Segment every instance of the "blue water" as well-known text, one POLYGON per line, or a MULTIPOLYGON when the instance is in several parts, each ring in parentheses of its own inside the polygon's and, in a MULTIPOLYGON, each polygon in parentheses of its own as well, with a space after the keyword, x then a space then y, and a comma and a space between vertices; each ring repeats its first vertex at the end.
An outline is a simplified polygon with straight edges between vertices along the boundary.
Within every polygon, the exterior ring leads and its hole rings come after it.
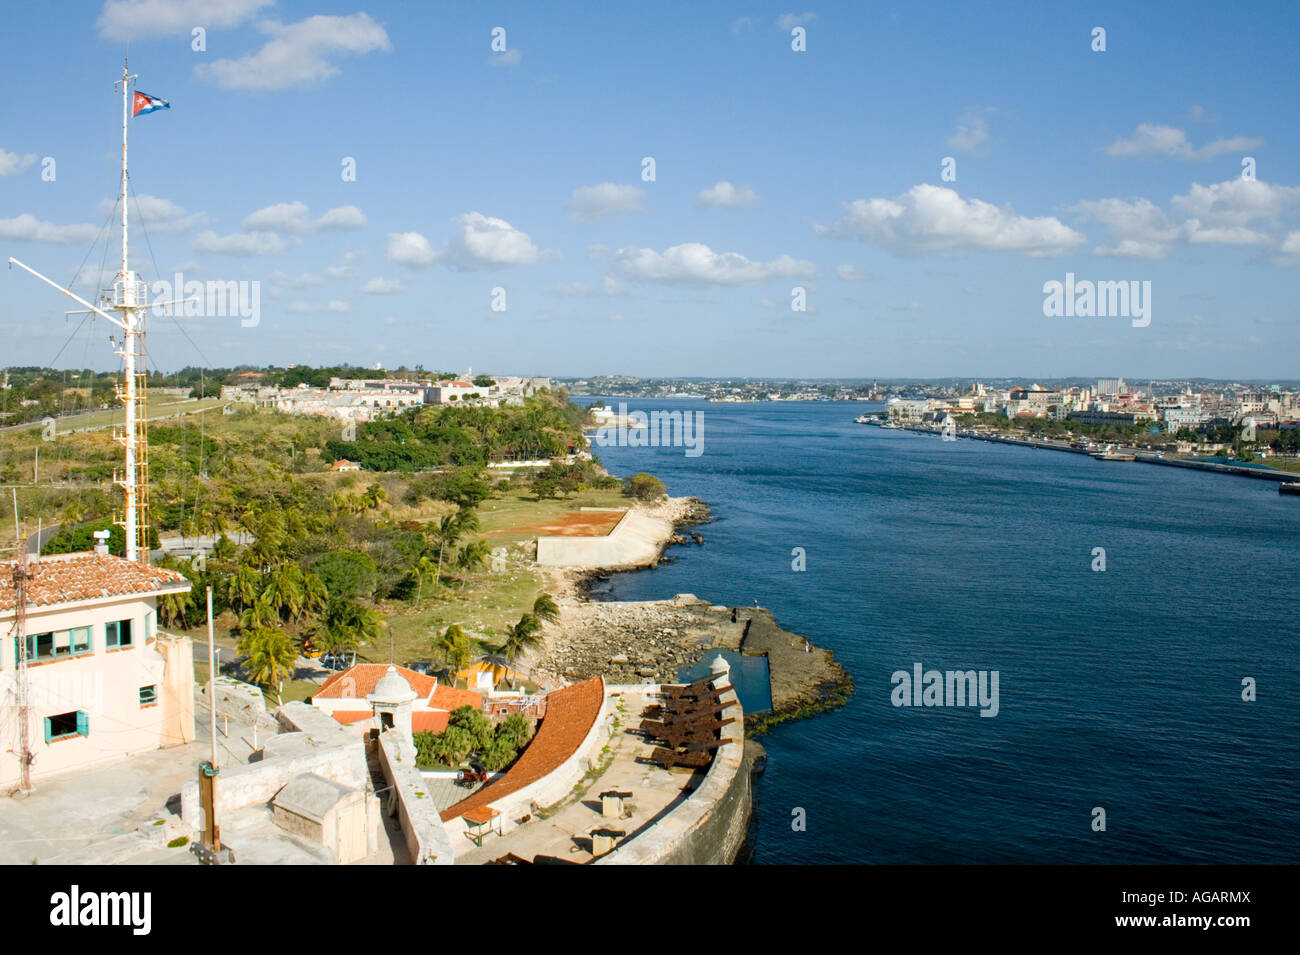
POLYGON ((875 405, 828 403, 711 404, 703 401, 628 401, 629 409, 684 409, 704 412, 703 454, 688 458, 680 448, 595 448, 617 475, 650 470, 675 494, 699 496, 711 505, 716 521, 700 528, 706 544, 673 548, 671 565, 613 577, 608 591, 614 599, 657 599, 689 591, 719 604, 768 606, 782 625, 834 651, 857 683, 847 708, 781 727, 761 738, 771 758, 759 786, 758 863, 1300 863, 1300 667, 1296 667, 1299 500, 1278 495, 1273 483, 991 443, 956 441, 856 425, 853 417, 875 405), (891 675, 920 661, 927 669, 998 670, 1000 713, 984 719, 975 708, 893 707, 891 675), (1257 680, 1258 701, 1241 700, 1243 677, 1257 680), (806 549, 806 572, 791 570, 794 547, 806 549), (1093 807, 1106 811, 1106 832, 1092 832, 1093 807), (1092 571, 1095 547, 1105 548, 1106 571, 1092 571), (791 829, 794 809, 806 811, 806 832, 791 829))
POLYGON ((709 650, 700 661, 689 667, 682 668, 676 676, 680 682, 691 683, 710 674, 713 661, 720 655, 730 664, 729 678, 744 714, 757 714, 772 710, 772 702, 768 660, 766 656, 745 655, 728 650, 709 650))

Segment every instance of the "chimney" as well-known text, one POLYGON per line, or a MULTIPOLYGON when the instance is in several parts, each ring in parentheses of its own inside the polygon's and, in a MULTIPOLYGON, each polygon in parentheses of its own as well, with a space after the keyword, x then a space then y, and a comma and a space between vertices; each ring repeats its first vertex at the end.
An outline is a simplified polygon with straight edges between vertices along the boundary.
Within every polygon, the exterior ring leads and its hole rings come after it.
POLYGON ((95 543, 93 550, 96 555, 109 555, 108 539, 111 531, 105 530, 94 532, 95 543))

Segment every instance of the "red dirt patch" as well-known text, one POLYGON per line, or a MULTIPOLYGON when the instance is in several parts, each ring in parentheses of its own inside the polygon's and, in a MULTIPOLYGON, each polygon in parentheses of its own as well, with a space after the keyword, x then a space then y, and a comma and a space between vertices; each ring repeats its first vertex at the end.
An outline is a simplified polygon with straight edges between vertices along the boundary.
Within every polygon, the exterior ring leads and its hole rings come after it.
POLYGON ((568 513, 548 522, 520 527, 505 528, 491 532, 485 536, 491 536, 503 534, 525 534, 530 537, 535 536, 606 536, 624 515, 625 511, 581 511, 568 513))

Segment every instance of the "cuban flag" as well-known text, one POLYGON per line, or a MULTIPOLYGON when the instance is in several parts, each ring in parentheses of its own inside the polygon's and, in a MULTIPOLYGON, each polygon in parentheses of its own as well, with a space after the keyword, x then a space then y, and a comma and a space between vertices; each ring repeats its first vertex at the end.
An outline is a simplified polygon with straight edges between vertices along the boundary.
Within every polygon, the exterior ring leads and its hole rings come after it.
POLYGON ((136 89, 134 96, 133 116, 150 113, 157 110, 170 108, 169 102, 149 95, 136 89))

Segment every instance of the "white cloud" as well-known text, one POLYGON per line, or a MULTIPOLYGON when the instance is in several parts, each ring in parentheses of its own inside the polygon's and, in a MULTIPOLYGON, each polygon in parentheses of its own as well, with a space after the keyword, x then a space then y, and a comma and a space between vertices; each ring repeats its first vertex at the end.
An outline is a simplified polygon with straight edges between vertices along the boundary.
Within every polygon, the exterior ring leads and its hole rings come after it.
POLYGON ((1273 241, 1268 234, 1250 226, 1258 220, 1274 221, 1289 207, 1300 202, 1300 187, 1277 186, 1262 181, 1235 178, 1207 186, 1194 183, 1186 194, 1173 196, 1168 212, 1146 199, 1125 200, 1113 198, 1078 203, 1073 209, 1086 218, 1107 224, 1116 242, 1094 248, 1095 254, 1162 259, 1179 240, 1191 244, 1263 245, 1273 241))
POLYGON ((714 284, 735 286, 756 284, 773 279, 790 277, 811 278, 816 277, 816 269, 812 262, 783 255, 769 262, 755 262, 738 253, 718 253, 701 243, 685 243, 667 249, 661 253, 651 249, 632 247, 618 250, 614 266, 629 278, 673 284, 698 285, 714 284))
POLYGON ((1017 252, 1036 257, 1059 254, 1084 242, 1084 236, 1052 217, 1030 218, 1016 215, 1010 206, 999 207, 977 199, 964 200, 952 189, 921 183, 894 200, 879 198, 855 200, 845 204, 846 214, 830 226, 813 225, 818 234, 831 237, 852 237, 875 243, 900 254, 916 254, 962 248, 1017 252))
POLYGON ((398 294, 406 291, 406 285, 399 279, 388 279, 381 277, 375 277, 368 281, 361 287, 360 291, 367 294, 398 294))
POLYGON ((599 286, 581 282, 563 283, 557 286, 555 291, 567 297, 639 297, 638 293, 628 289, 611 276, 606 276, 599 286))
POLYGON ((1183 225, 1188 244, 1226 244, 1243 245, 1266 244, 1271 240, 1268 235, 1242 226, 1220 227, 1203 227, 1198 219, 1190 219, 1183 225))
POLYGON ((778 27, 784 31, 788 31, 797 26, 809 23, 816 19, 817 15, 813 12, 805 12, 801 14, 796 14, 790 13, 779 16, 776 22, 778 27))
POLYGON ((437 262, 461 270, 470 271, 485 268, 536 264, 559 255, 539 250, 526 233, 516 229, 506 221, 473 211, 451 220, 461 228, 441 252, 435 252, 426 236, 416 232, 390 233, 388 238, 387 257, 389 261, 415 268, 428 268, 437 262))
POLYGON ((753 204, 759 202, 759 196, 750 186, 744 186, 738 188, 728 181, 719 181, 713 187, 701 191, 698 195, 695 204, 702 207, 727 207, 734 208, 753 204))
POLYGON ((841 280, 857 282, 867 279, 867 273, 851 265, 846 264, 836 265, 836 274, 841 280))
POLYGON ((1239 152, 1259 147, 1264 143, 1262 139, 1246 137, 1221 138, 1198 148, 1191 146, 1184 130, 1174 127, 1145 123, 1138 126, 1131 138, 1118 140, 1105 148, 1106 154, 1118 158, 1137 158, 1164 156, 1186 160, 1203 161, 1228 153, 1239 152))
MULTIPOLYGON (((129 209, 130 215, 141 220, 148 231, 157 232, 185 231, 198 226, 207 224, 208 216, 203 213, 188 214, 184 208, 169 200, 149 195, 133 196, 129 209)), ((101 213, 107 215, 113 211, 116 201, 105 200, 99 204, 101 213)))
POLYGON ((243 221, 244 229, 250 231, 286 232, 293 234, 331 229, 357 229, 366 226, 366 216, 357 206, 344 206, 329 210, 316 220, 310 218, 308 205, 299 201, 274 204, 263 208, 248 215, 243 221))
POLYGON ((100 37, 116 41, 140 40, 150 37, 184 34, 189 35, 192 29, 200 26, 209 30, 235 27, 248 20, 262 8, 273 5, 273 0, 106 0, 96 25, 100 37))
POLYGON ((607 245, 601 244, 589 244, 586 249, 586 256, 589 260, 596 261, 608 255, 609 249, 607 245))
POLYGON ((296 301, 286 306, 286 311, 296 314, 305 314, 330 313, 341 314, 350 311, 349 303, 334 298, 323 304, 318 304, 301 301, 296 301))
POLYGON ((91 224, 57 225, 41 220, 30 214, 22 214, 14 218, 0 219, 0 239, 9 239, 56 244, 71 244, 88 243, 94 241, 99 232, 99 228, 91 224))
POLYGON ((205 231, 196 236, 192 246, 196 251, 245 257, 280 254, 290 249, 297 243, 293 240, 288 240, 273 232, 260 232, 240 233, 222 236, 212 231, 205 231))
POLYGON ((475 211, 458 216, 454 221, 461 227, 460 231, 449 243, 443 256, 450 265, 466 270, 497 266, 531 265, 537 263, 547 256, 540 252, 526 233, 516 229, 504 220, 483 215, 475 211))
POLYGON ((365 258, 367 253, 363 251, 349 251, 344 256, 342 264, 328 267, 323 271, 326 278, 337 279, 353 278, 358 275, 358 271, 354 263, 365 258))
POLYGON ((364 12, 348 16, 317 15, 292 24, 262 22, 258 28, 272 38, 258 51, 236 60, 222 59, 195 67, 195 75, 226 89, 269 91, 317 86, 341 71, 325 57, 334 54, 364 54, 377 50, 390 50, 392 46, 384 28, 364 12))
POLYGON ((1091 220, 1107 225, 1115 240, 1115 244, 1098 246, 1094 250, 1094 254, 1138 258, 1164 258, 1180 234, 1180 227, 1158 206, 1147 199, 1125 200, 1114 198, 1080 202, 1072 210, 1091 220))
POLYGON ((957 152, 974 152, 990 140, 985 115, 993 111, 989 108, 984 109, 969 109, 957 120, 957 130, 947 139, 947 146, 957 152))
POLYGON ((1194 182, 1187 194, 1172 197, 1172 206, 1184 215, 1204 221, 1208 227, 1242 226, 1256 219, 1277 217, 1286 208, 1300 202, 1300 187, 1276 186, 1260 180, 1249 180, 1239 177, 1205 187, 1194 182))
POLYGON ((1300 230, 1289 232, 1283 240, 1279 247, 1274 261, 1281 265, 1300 265, 1300 230))
POLYGON ((405 233, 389 233, 386 256, 389 261, 413 268, 426 268, 434 264, 438 258, 427 238, 418 232, 409 232, 405 233))
POLYGON ((581 187, 574 191, 569 205, 574 218, 580 221, 591 222, 607 215, 622 213, 633 213, 642 211, 644 192, 638 187, 605 182, 597 185, 581 187))
POLYGON ((270 280, 276 285, 282 288, 293 289, 300 289, 321 286, 324 282, 323 276, 311 273, 301 273, 297 276, 290 276, 277 270, 271 273, 270 280))
POLYGON ((21 172, 30 167, 37 159, 36 154, 18 154, 9 152, 0 148, 0 178, 4 178, 21 172))
POLYGON ((489 65, 496 67, 512 67, 519 66, 522 61, 522 51, 517 48, 511 48, 505 51, 491 54, 489 60, 489 65))

